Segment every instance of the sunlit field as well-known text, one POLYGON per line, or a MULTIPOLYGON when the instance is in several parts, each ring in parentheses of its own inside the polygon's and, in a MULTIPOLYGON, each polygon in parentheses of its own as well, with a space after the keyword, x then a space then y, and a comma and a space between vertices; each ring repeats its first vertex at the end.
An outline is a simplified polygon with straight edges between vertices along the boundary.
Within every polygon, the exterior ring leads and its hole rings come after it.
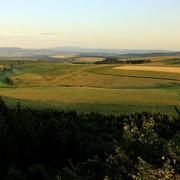
MULTIPOLYGON (((180 106, 180 74, 179 67, 174 67, 174 65, 168 64, 160 65, 152 62, 152 66, 148 65, 125 65, 127 66, 116 64, 110 65, 82 64, 51 62, 35 62, 31 61, 24 63, 17 63, 16 61, 12 61, 13 67, 2 75, 0 75, 0 94, 8 99, 9 104, 14 105, 18 101, 22 102, 25 106, 29 103, 37 102, 37 107, 54 107, 67 110, 70 109, 81 111, 89 112, 93 111, 107 113, 115 113, 141 111, 147 110, 155 112, 167 112, 171 114, 176 113, 174 109, 175 106, 180 106)), ((6 64, 3 60, 0 64, 4 65, 8 68, 10 64, 6 64)))

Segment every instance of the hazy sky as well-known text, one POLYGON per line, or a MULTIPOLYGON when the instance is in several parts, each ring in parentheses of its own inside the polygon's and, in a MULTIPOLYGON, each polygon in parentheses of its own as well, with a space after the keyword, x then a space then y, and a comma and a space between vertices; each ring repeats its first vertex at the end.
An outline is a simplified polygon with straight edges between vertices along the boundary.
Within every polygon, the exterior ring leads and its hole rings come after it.
POLYGON ((180 0, 0 0, 0 47, 12 47, 16 46, 24 48, 35 48, 48 47, 67 46, 90 47, 95 48, 100 47, 104 48, 145 49, 161 49, 180 50, 180 0))

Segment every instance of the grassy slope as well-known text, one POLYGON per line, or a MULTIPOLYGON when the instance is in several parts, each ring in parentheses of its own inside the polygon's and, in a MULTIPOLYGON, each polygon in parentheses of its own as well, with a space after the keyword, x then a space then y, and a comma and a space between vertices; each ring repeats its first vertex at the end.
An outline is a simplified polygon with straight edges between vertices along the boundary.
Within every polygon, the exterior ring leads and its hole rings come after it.
POLYGON ((19 65, 13 68, 17 75, 11 77, 15 84, 19 88, 5 89, 6 88, 0 89, 0 94, 4 96, 11 97, 6 100, 10 105, 14 105, 17 101, 19 99, 24 106, 46 107, 50 107, 64 109, 71 109, 88 112, 92 111, 106 113, 113 113, 139 111, 149 110, 158 112, 157 111, 169 113, 175 113, 174 106, 180 106, 180 93, 179 89, 180 79, 180 74, 155 72, 116 70, 111 68, 118 65, 87 65, 85 64, 81 65, 64 63, 32 62, 19 65))
POLYGON ((138 111, 151 110, 155 111, 157 110, 162 112, 167 110, 170 113, 174 112, 174 105, 180 106, 180 97, 177 96, 176 91, 173 90, 173 88, 169 89, 146 89, 142 90, 138 89, 115 89, 93 88, 84 88, 68 87, 46 88, 22 88, 5 90, 1 90, 1 94, 4 96, 10 97, 21 100, 28 100, 31 102, 24 101, 25 104, 35 101, 41 102, 38 104, 33 105, 41 108, 42 104, 45 107, 49 106, 52 107, 59 107, 65 109, 69 108, 74 109, 80 111, 88 111, 86 112, 95 111, 108 112, 112 113, 126 111, 124 112, 133 111, 138 111))
POLYGON ((6 78, 6 77, 11 75, 13 74, 9 71, 5 72, 5 73, 0 75, 0 88, 4 88, 9 87, 11 86, 7 83, 6 78))
POLYGON ((11 78, 15 85, 19 87, 27 86, 29 87, 44 86, 48 87, 51 86, 60 86, 83 87, 93 87, 114 88, 128 88, 126 89, 133 88, 150 88, 175 84, 179 84, 180 80, 180 74, 176 73, 151 72, 140 71, 136 71, 120 70, 114 69, 112 68, 118 65, 79 65, 71 64, 63 63, 65 64, 59 63, 41 63, 34 65, 35 64, 23 65, 21 69, 29 73, 23 75, 15 76, 11 78))

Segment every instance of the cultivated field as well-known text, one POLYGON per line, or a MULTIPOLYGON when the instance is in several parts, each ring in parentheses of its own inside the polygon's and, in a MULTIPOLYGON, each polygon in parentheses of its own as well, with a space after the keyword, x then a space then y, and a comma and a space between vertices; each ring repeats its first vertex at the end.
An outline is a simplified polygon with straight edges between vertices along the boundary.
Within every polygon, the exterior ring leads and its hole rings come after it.
POLYGON ((125 70, 129 70, 142 71, 148 71, 161 72, 165 72, 170 73, 168 72, 173 73, 180 73, 180 67, 161 67, 147 66, 149 67, 145 66, 140 66, 134 65, 136 66, 125 66, 115 67, 115 69, 125 70))
POLYGON ((171 114, 175 114, 174 106, 180 107, 180 77, 179 66, 175 67, 172 60, 168 63, 165 61, 161 60, 161 65, 159 68, 159 62, 146 65, 137 66, 137 65, 120 66, 119 64, 109 65, 83 64, 77 64, 53 62, 43 62, 39 61, 35 62, 31 61, 25 63, 23 62, 11 61, 11 64, 0 60, 0 65, 5 65, 7 69, 3 75, 0 75, 0 95, 4 96, 10 105, 15 105, 19 100, 23 106, 34 107, 49 107, 63 109, 67 110, 71 109, 79 111, 90 112, 92 111, 97 112, 117 114, 123 112, 148 111, 159 112, 165 112, 171 114))
POLYGON ((77 56, 79 54, 60 54, 51 56, 49 57, 58 58, 72 58, 77 56))
POLYGON ((77 60, 80 62, 89 62, 90 63, 100 61, 102 61, 106 58, 96 57, 81 57, 77 60))

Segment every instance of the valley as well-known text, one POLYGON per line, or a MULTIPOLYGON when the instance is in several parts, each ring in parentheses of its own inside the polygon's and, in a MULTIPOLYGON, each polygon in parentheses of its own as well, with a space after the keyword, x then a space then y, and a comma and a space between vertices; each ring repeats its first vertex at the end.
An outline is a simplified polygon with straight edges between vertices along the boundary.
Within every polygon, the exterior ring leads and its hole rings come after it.
MULTIPOLYGON (((21 102, 22 105, 26 107, 31 106, 38 108, 54 108, 66 110, 75 110, 81 112, 99 112, 107 114, 118 114, 124 112, 139 112, 143 111, 164 112, 171 114, 177 113, 174 109, 175 106, 180 106, 180 68, 178 63, 175 67, 173 62, 177 60, 173 55, 172 58, 161 57, 152 58, 152 63, 138 65, 104 64, 85 63, 81 64, 70 62, 25 61, 18 61, 14 60, 10 61, 4 60, 0 60, 0 65, 5 67, 4 73, 0 77, 0 94, 6 99, 10 106, 14 106, 17 102, 21 102)), ((100 60, 96 58, 92 58, 93 63, 95 59, 100 60)), ((91 58, 85 58, 87 59, 91 61, 91 58)))

